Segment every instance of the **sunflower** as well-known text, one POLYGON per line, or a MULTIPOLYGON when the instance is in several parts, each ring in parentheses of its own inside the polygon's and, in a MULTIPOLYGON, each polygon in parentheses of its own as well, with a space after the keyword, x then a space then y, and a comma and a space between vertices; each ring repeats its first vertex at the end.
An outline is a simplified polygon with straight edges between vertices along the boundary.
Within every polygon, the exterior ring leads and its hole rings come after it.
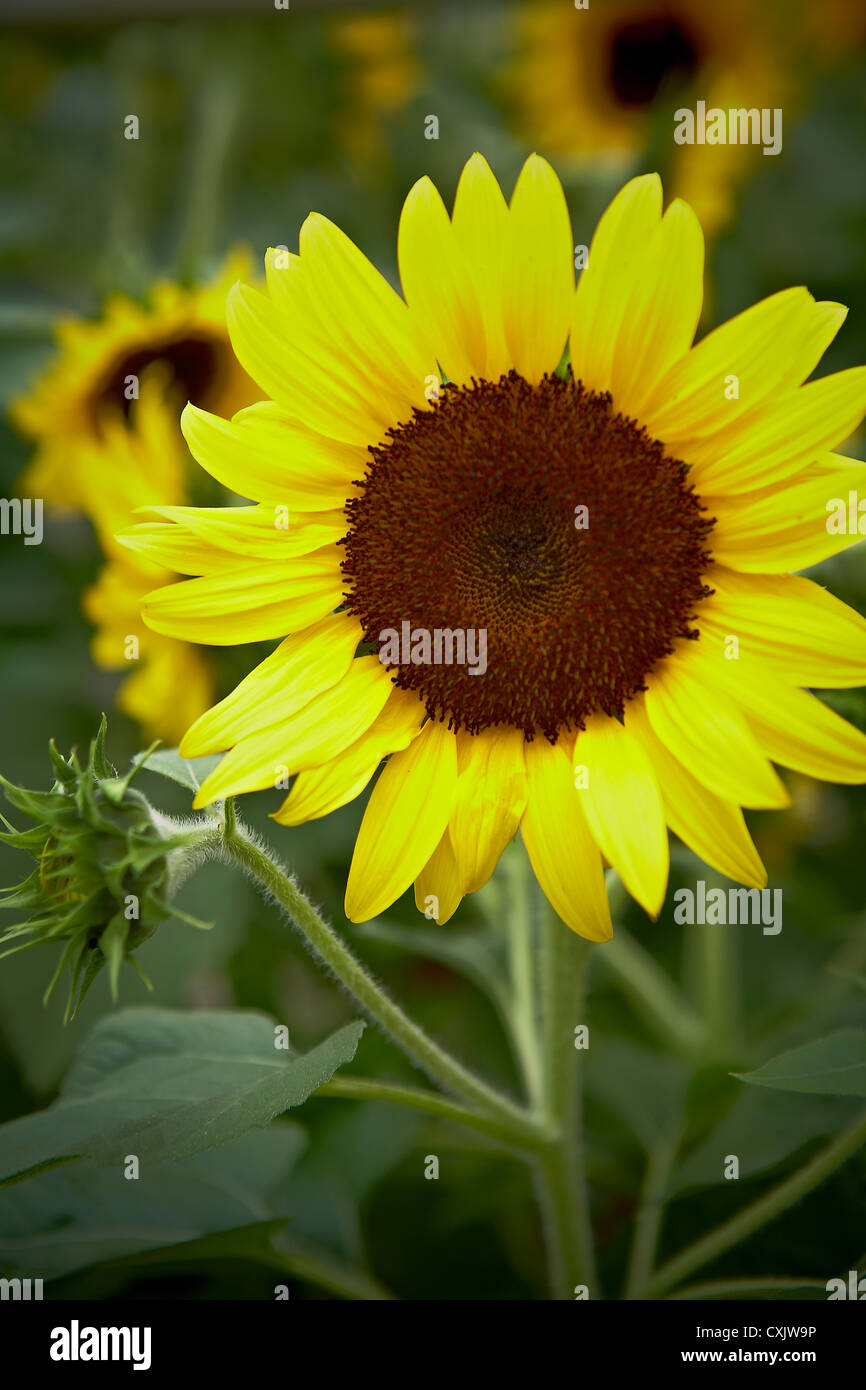
POLYGON ((657 174, 629 181, 603 216, 575 291, 570 220, 560 181, 541 157, 526 160, 508 207, 484 158, 473 155, 460 177, 452 218, 427 177, 411 189, 397 236, 402 299, 335 225, 315 213, 302 225, 299 256, 267 253, 268 294, 238 285, 228 299, 229 330, 240 361, 271 398, 225 420, 189 405, 182 422, 192 453, 212 475, 252 503, 224 511, 166 507, 133 529, 127 544, 189 577, 146 596, 144 621, 162 635, 215 644, 285 638, 239 686, 191 727, 180 747, 190 757, 229 750, 201 787, 195 804, 293 782, 274 819, 290 826, 321 816, 357 797, 386 759, 366 806, 349 872, 345 913, 356 922, 383 911, 414 883, 418 907, 443 923, 485 881, 519 828, 538 881, 561 919, 590 940, 612 934, 602 866, 608 862, 651 916, 660 913, 669 870, 668 826, 711 866, 752 887, 767 881, 740 808, 784 807, 790 799, 772 763, 842 783, 866 780, 866 739, 805 688, 856 685, 866 674, 866 622, 815 583, 787 572, 816 563, 857 539, 825 525, 827 500, 866 486, 866 466, 829 451, 852 432, 866 405, 866 369, 849 370, 804 384, 846 316, 843 306, 815 301, 803 287, 778 292, 691 345, 702 303, 703 242, 697 216, 680 200, 663 209, 657 174), (485 665, 423 659, 424 632, 485 633, 485 665), (407 623, 422 659, 408 661, 388 645, 407 623))
POLYGON ((256 398, 258 394, 232 352, 225 327, 225 297, 238 276, 250 274, 251 261, 246 251, 231 252, 211 282, 190 289, 166 280, 155 283, 144 305, 118 293, 107 300, 101 318, 89 321, 69 317, 58 321, 55 330, 58 351, 55 359, 26 395, 13 402, 9 413, 14 425, 37 446, 19 487, 24 494, 41 497, 56 506, 81 507, 87 456, 104 440, 111 420, 128 417, 140 377, 153 363, 163 362, 182 405, 187 399, 209 409, 233 413, 256 398))
POLYGON ((509 82, 522 124, 532 140, 550 152, 622 171, 646 148, 667 105, 674 191, 692 202, 708 234, 718 231, 730 217, 735 189, 754 164, 758 149, 742 145, 674 146, 673 111, 692 93, 706 101, 708 107, 780 107, 791 97, 794 41, 789 16, 783 26, 774 22, 772 6, 758 7, 749 0, 732 0, 722 8, 697 0, 613 0, 578 11, 558 0, 523 5, 518 12, 518 53, 509 82))
POLYGON ((132 671, 119 688, 116 705, 142 727, 148 737, 165 739, 174 744, 214 698, 214 680, 208 663, 199 649, 141 627, 141 598, 163 577, 161 569, 118 543, 116 532, 130 523, 136 509, 150 501, 183 501, 187 495, 188 462, 166 373, 151 369, 142 376, 142 392, 128 423, 121 418, 106 421, 104 438, 83 447, 79 502, 93 521, 106 562, 94 586, 83 597, 84 612, 97 628, 90 647, 94 661, 103 669, 132 671))

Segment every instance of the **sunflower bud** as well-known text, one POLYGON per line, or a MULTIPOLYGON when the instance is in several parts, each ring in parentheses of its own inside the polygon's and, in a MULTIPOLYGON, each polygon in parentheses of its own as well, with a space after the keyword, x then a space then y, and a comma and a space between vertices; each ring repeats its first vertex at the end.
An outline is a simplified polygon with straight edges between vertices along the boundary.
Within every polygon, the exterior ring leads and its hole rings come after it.
POLYGON ((1 816, 8 829, 0 841, 30 853, 37 867, 18 887, 0 890, 0 908, 25 910, 28 919, 6 929, 0 939, 7 946, 0 958, 32 945, 57 941, 63 948, 45 995, 46 1003, 65 968, 72 978, 65 1020, 73 1019, 94 979, 104 965, 108 969, 112 995, 116 1001, 121 963, 128 959, 149 986, 133 953, 170 915, 200 927, 209 926, 171 907, 169 902, 189 862, 190 832, 181 830, 151 807, 146 798, 130 785, 148 755, 137 760, 128 774, 121 778, 105 756, 105 717, 83 768, 75 751, 66 760, 51 743, 50 752, 56 779, 51 791, 32 791, 15 786, 0 777, 8 801, 39 823, 20 832, 1 816))

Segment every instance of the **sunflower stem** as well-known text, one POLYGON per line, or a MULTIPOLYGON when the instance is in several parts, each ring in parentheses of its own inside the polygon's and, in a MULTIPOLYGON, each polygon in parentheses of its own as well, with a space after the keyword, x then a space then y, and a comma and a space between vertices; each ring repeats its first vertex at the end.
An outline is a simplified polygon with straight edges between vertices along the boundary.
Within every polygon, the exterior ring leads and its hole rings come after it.
POLYGON ((533 1109, 540 1110, 544 1102, 543 1064, 537 1020, 535 968, 536 952, 533 913, 534 896, 531 885, 528 859, 520 844, 513 842, 502 858, 504 878, 503 891, 512 993, 511 1029, 529 1103, 533 1109))
POLYGON ((223 826, 222 853, 248 873, 267 897, 277 901, 317 955, 370 1018, 377 1022, 401 1049, 444 1090, 461 1099, 471 1109, 499 1122, 514 1148, 533 1149, 547 1137, 544 1122, 481 1080, 434 1041, 378 984, 276 860, 239 821, 223 826))
POLYGON ((574 1300, 578 1288, 584 1285, 590 1297, 598 1296, 586 1175, 582 1123, 582 1055, 576 1030, 582 1025, 588 972, 593 948, 570 930, 548 909, 542 921, 544 1103, 548 1123, 556 1129, 558 1138, 539 1155, 534 1166, 544 1226, 552 1298, 559 1300, 574 1300))
MULTIPOLYGON (((349 1076, 336 1076, 315 1091, 316 1096, 375 1101, 400 1105, 468 1128, 511 1148, 515 1142, 513 1130, 496 1119, 480 1114, 441 1094, 427 1090, 368 1078, 349 1076)), ((541 1138, 530 1141, 524 1138, 520 1142, 523 1147, 541 1148, 544 1142, 541 1138)))

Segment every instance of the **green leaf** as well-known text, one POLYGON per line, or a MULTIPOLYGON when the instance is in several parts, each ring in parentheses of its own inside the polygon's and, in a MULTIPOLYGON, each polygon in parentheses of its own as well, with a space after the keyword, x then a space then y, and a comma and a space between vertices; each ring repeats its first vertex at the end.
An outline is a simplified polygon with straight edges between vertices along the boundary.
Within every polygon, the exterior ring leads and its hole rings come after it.
POLYGON ((852 1028, 839 1031, 827 1037, 780 1054, 752 1072, 736 1074, 740 1080, 756 1085, 782 1090, 817 1094, 866 1096, 866 1030, 852 1028))
POLYGON ((731 1108, 718 1125, 688 1155, 677 1168, 668 1187, 668 1197, 691 1188, 710 1186, 725 1182, 724 1171, 727 1158, 731 1155, 738 1157, 740 1180, 767 1174, 790 1159, 806 1146, 838 1131, 849 1121, 854 1103, 850 1100, 831 1096, 804 1096, 781 1092, 767 1092, 749 1088, 742 1090, 731 1108))
POLYGON ((47 1110, 0 1125, 0 1185, 21 1179, 30 1169, 74 1155, 90 1157, 100 1166, 119 1165, 127 1153, 135 1154, 142 1164, 184 1158, 222 1144, 300 1104, 354 1056, 364 1023, 349 1023, 302 1057, 274 1049, 274 1022, 258 1012, 182 1012, 153 1008, 127 1009, 100 1021, 89 1035, 64 1084, 58 1101, 47 1110))
POLYGON ((198 791, 201 784, 221 759, 222 755, 218 754, 188 760, 182 757, 176 749, 149 750, 136 754, 132 761, 135 768, 145 766, 147 771, 156 773, 177 783, 194 793, 198 791))
POLYGON ((198 1254, 234 1254, 249 1243, 250 1228, 266 1221, 259 1243, 264 1251, 271 1236, 285 1225, 287 1217, 272 1206, 270 1196, 286 1179, 307 1140, 303 1128, 282 1120, 265 1131, 252 1131, 215 1150, 174 1163, 142 1164, 137 1179, 125 1179, 122 1160, 112 1172, 86 1163, 41 1174, 22 1186, 0 1191, 0 1266, 5 1272, 54 1277, 94 1264, 150 1252, 162 1252, 162 1258, 193 1258, 198 1254), (222 1250, 214 1243, 220 1235, 222 1250))

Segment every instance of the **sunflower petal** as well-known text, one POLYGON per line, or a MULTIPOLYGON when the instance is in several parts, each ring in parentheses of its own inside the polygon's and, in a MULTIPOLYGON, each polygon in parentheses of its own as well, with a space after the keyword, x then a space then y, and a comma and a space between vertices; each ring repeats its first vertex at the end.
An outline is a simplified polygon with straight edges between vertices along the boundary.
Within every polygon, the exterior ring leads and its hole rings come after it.
POLYGON ((415 880, 414 889, 415 902, 418 910, 442 925, 451 919, 462 901, 461 876, 451 837, 446 830, 427 863, 415 880))
POLYGON ((497 727, 475 735, 457 734, 459 777, 449 831, 459 872, 462 893, 475 892, 488 881, 503 851, 516 833, 526 804, 526 781, 522 731, 497 727))
POLYGON ((653 768, 639 740, 617 720, 602 714, 588 719, 585 729, 576 736, 574 755, 575 777, 589 828, 607 861, 620 875, 629 893, 656 919, 664 902, 669 866, 668 838, 661 796, 653 768), (577 779, 578 770, 585 775, 586 787, 577 779))
POLYGON ((553 372, 561 359, 569 331, 574 284, 574 256, 570 218, 561 184, 548 162, 534 154, 523 164, 509 208, 508 232, 503 271, 503 303, 505 339, 516 370, 533 385, 546 373, 553 372))
POLYGON ((345 613, 331 615, 287 639, 263 661, 223 700, 200 716, 185 735, 179 750, 184 757, 198 757, 222 750, 281 718, 287 719, 321 693, 337 684, 347 674, 361 637, 360 623, 345 613))
POLYGON ((626 709, 626 725, 641 742, 655 769, 664 804, 667 821, 672 831, 706 863, 737 882, 761 888, 767 884, 767 874, 749 833, 740 807, 718 797, 698 782, 670 752, 653 731, 642 699, 637 698, 626 709))
POLYGON ((600 853, 586 821, 580 794, 575 788, 570 756, 564 744, 551 745, 546 739, 537 738, 525 746, 528 799, 521 826, 523 839, 535 874, 546 896, 561 919, 578 934, 594 941, 606 941, 612 936, 612 927, 600 853))
POLYGON ((357 838, 346 891, 345 913, 352 922, 366 921, 389 906, 416 880, 441 840, 451 813, 457 778, 456 737, 440 721, 428 720, 421 732, 406 749, 394 755, 383 770, 371 794, 357 838))

